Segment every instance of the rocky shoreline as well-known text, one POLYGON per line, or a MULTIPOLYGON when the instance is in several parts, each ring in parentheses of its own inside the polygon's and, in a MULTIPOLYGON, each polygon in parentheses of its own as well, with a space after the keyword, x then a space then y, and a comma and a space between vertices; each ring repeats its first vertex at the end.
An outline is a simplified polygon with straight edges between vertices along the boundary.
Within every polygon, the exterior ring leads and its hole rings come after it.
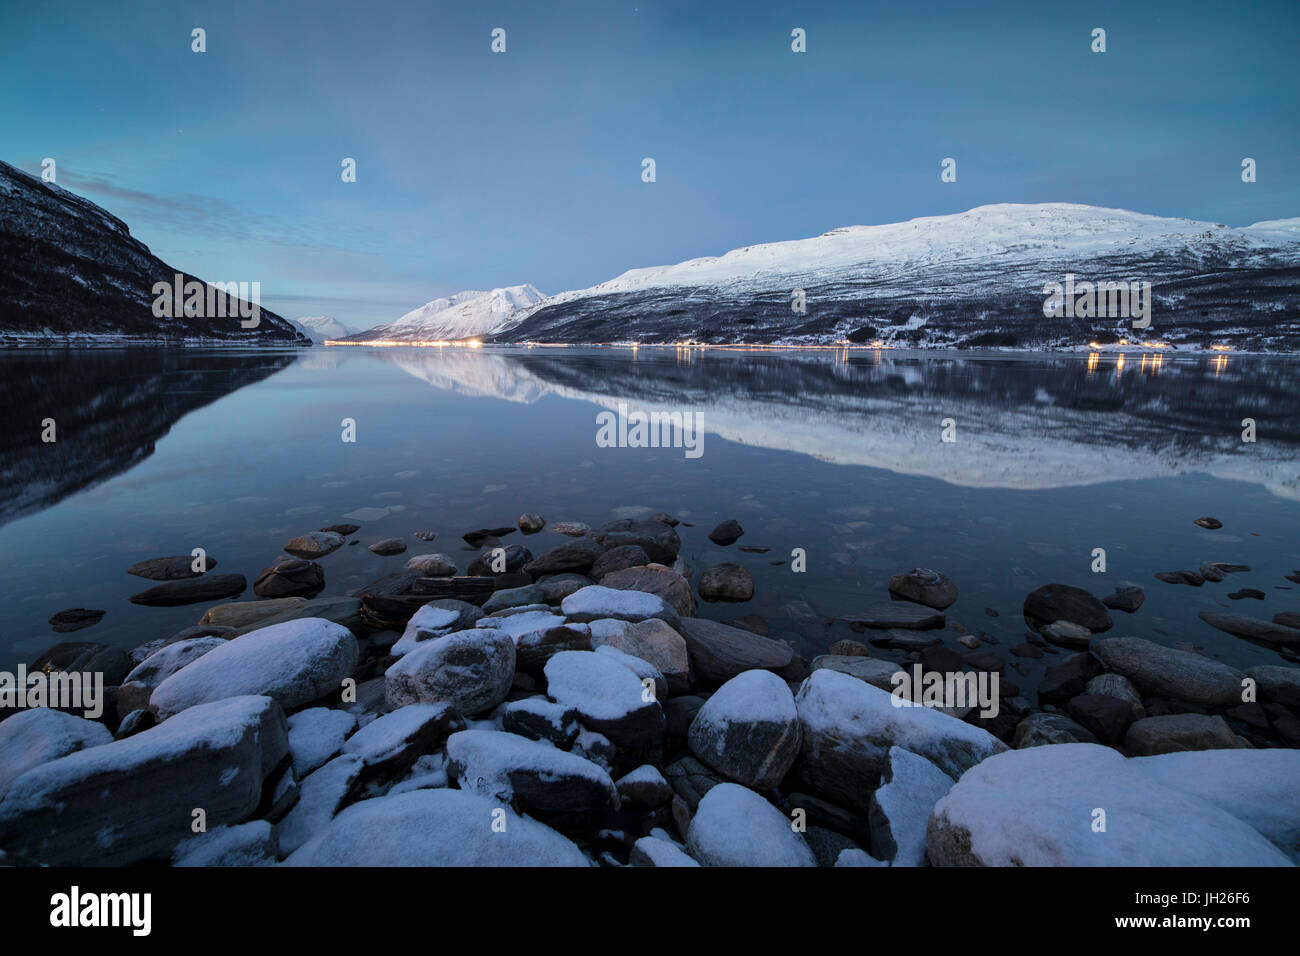
MULTIPOLYGON (((0 862, 13 865, 549 865, 600 866, 1295 865, 1300 859, 1300 615, 1202 614, 1208 624, 1276 651, 1280 662, 1241 671, 1192 651, 1111 633, 1117 615, 1140 614, 1144 589, 1127 581, 1103 598, 1065 584, 1042 585, 1024 598, 1025 641, 1002 652, 990 636, 972 634, 950 615, 958 586, 937 570, 908 569, 882 583, 878 600, 841 616, 855 634, 808 661, 753 614, 725 623, 696 615, 702 602, 743 602, 754 596, 754 579, 738 559, 693 572, 681 559, 682 537, 698 530, 663 512, 592 526, 525 513, 516 524, 465 532, 473 559, 429 550, 350 595, 324 596, 329 554, 363 542, 377 555, 405 554, 407 539, 360 540, 352 523, 294 536, 253 582, 254 600, 211 603, 243 594, 249 583, 211 558, 167 557, 141 562, 128 571, 156 583, 130 598, 140 605, 210 604, 194 626, 128 650, 90 642, 58 643, 31 664, 34 673, 102 675, 108 701, 98 721, 42 706, 0 718, 0 862), (1059 655, 1032 691, 1015 684, 1024 662, 1059 655), (899 699, 900 674, 939 694, 919 707, 899 699), (546 527, 567 539, 535 555, 526 542, 546 527), (952 698, 977 686, 993 696, 952 698)), ((1221 563, 1156 576, 1171 586, 1216 584, 1244 568, 1221 563)), ((758 555, 733 519, 707 532, 712 545, 758 555)), ((104 612, 72 607, 50 621, 57 632, 92 626, 104 612)))

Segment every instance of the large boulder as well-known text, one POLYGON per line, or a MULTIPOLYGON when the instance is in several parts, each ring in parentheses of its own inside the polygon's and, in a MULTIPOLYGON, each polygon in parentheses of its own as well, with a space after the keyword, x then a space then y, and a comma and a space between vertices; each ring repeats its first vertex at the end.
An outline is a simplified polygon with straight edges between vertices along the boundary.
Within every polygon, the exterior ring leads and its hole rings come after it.
POLYGON ((385 671, 385 696, 390 709, 414 703, 450 703, 460 714, 471 715, 492 709, 502 702, 510 691, 516 667, 515 641, 510 634, 494 628, 477 627, 421 643, 385 671))
POLYGON ((600 580, 601 586, 623 590, 632 590, 655 594, 661 597, 682 617, 693 616, 697 607, 694 594, 688 580, 678 572, 662 564, 651 563, 644 566, 628 568, 607 573, 600 580))
POLYGON ((671 694, 685 694, 689 689, 690 664, 686 641, 677 631, 658 618, 640 622, 608 621, 609 626, 603 621, 593 622, 590 629, 592 650, 604 646, 610 646, 651 663, 666 678, 671 694))
POLYGON ((1134 756, 1146 756, 1178 752, 1244 748, 1252 747, 1248 741, 1234 733, 1222 716, 1188 713, 1146 717, 1128 726, 1124 741, 1124 749, 1134 756))
POLYGON ((614 619, 637 622, 653 618, 661 620, 675 628, 680 626, 680 615, 658 595, 640 591, 622 590, 596 585, 591 585, 578 590, 563 599, 560 610, 573 622, 586 622, 601 619, 614 619))
POLYGON ((0 804, 0 847, 52 866, 95 864, 117 866, 168 857, 182 835, 190 834, 194 809, 203 808, 208 827, 245 821, 261 804, 264 781, 287 760, 289 752, 284 714, 278 704, 267 696, 240 696, 197 705, 158 726, 130 737, 85 749, 34 767, 13 781, 0 804))
POLYGON ((894 866, 921 866, 926 864, 926 827, 933 807, 952 787, 954 780, 923 757, 898 747, 891 747, 880 787, 871 796, 869 814, 872 849, 878 858, 891 861, 894 866))
POLYGON ((585 758, 544 743, 509 733, 486 730, 466 730, 453 734, 447 741, 449 772, 463 789, 502 803, 545 812, 566 812, 617 808, 619 801, 613 781, 605 770, 585 758))
POLYGON ((800 726, 793 696, 786 682, 770 671, 754 670, 742 673, 728 681, 703 704, 690 727, 688 740, 691 752, 703 762, 731 779, 756 790, 772 789, 780 784, 799 754, 801 738, 800 726))
POLYGON ((351 675, 359 657, 356 639, 346 627, 320 618, 304 618, 255 630, 228 641, 172 674, 154 689, 149 706, 163 720, 198 704, 244 695, 265 695, 273 698, 285 709, 295 708, 341 689, 343 680, 351 675))
POLYGON ((653 561, 667 565, 674 563, 680 548, 680 539, 672 526, 660 520, 625 518, 610 522, 589 533, 589 538, 601 546, 606 551, 619 546, 634 545, 640 546, 653 561))
POLYGON ((804 682, 795 700, 803 735, 799 772, 818 795, 866 816, 869 811, 869 797, 887 766, 890 747, 898 746, 924 757, 954 779, 989 756, 1005 751, 1007 746, 984 730, 924 706, 897 706, 895 696, 853 677, 824 668, 812 673, 804 682))
POLYGON ((759 669, 781 671, 791 665, 794 659, 794 650, 783 642, 760 636, 750 631, 702 618, 687 618, 682 620, 678 630, 686 642, 691 663, 698 677, 711 682, 724 682, 747 670, 759 669))
POLYGON ((1110 629, 1112 622, 1105 605, 1091 593, 1080 588, 1062 584, 1049 584, 1037 588, 1026 597, 1023 608, 1024 619, 1029 627, 1036 630, 1058 621, 1066 621, 1083 627, 1094 633, 1104 632, 1110 629))
POLYGON ((572 841, 540 823, 501 807, 498 801, 462 790, 425 789, 364 801, 347 808, 285 862, 294 866, 409 866, 413 867, 470 866, 589 866, 590 862, 572 841))
POLYGON ((606 655, 581 651, 564 651, 550 658, 544 668, 548 695, 559 704, 576 712, 581 722, 619 746, 642 746, 657 740, 665 726, 664 714, 652 691, 648 691, 636 674, 621 663, 606 655))
POLYGON ((0 722, 0 799, 2 799, 12 783, 29 770, 75 752, 109 743, 114 738, 104 724, 71 714, 44 707, 37 707, 17 713, 0 722))
POLYGON ((691 856, 708 866, 777 867, 781 866, 816 867, 816 861, 802 834, 795 831, 790 820, 771 804, 753 791, 734 783, 721 783, 709 790, 701 799, 689 826, 687 840, 691 856))
POLYGON ((1241 703, 1244 674, 1234 668, 1196 653, 1168 647, 1137 637, 1106 638, 1094 643, 1092 649, 1108 669, 1124 676, 1145 696, 1155 696, 1187 701, 1206 706, 1223 706, 1241 703))
POLYGON ((954 583, 945 575, 940 572, 924 568, 915 568, 910 571, 896 574, 891 577, 888 588, 891 595, 898 599, 912 602, 943 611, 957 600, 958 592, 954 583))
POLYGON ((1088 743, 1015 750, 993 756, 967 772, 936 806, 928 824, 927 855, 933 865, 1042 866, 1290 866, 1287 856, 1244 820, 1192 792, 1167 785, 1137 760, 1130 760, 1109 748, 1088 743))

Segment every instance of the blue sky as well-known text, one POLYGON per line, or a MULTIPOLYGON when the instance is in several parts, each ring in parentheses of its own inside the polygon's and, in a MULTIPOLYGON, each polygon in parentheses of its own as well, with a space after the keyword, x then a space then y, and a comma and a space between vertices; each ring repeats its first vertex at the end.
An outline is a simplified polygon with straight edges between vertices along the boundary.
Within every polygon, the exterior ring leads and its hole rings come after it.
POLYGON ((548 293, 592 285, 632 268, 674 262, 750 244, 816 235, 834 227, 949 213, 992 202, 1074 201, 1240 225, 1300 215, 1300 70, 1296 66, 1300 3, 1257 3, 973 3, 333 2, 44 2, 0 5, 0 158, 36 173, 44 156, 56 158, 60 183, 117 213, 164 260, 212 281, 261 281, 263 304, 290 317, 327 313, 359 328, 390 319, 441 294, 529 282, 548 293), (1258 160, 1258 182, 1242 184, 1239 165, 1246 155, 1258 160), (940 182, 942 158, 957 158, 957 183, 940 182), (206 29, 208 53, 190 52, 190 30, 206 29), (340 182, 342 158, 358 160, 357 183, 340 182), (507 53, 489 51, 493 27, 507 29, 507 53), (1090 52, 1092 28, 1107 29, 1107 53, 1090 52), (808 53, 790 51, 790 30, 806 29, 808 53), (657 183, 641 182, 641 159, 656 159, 657 183))

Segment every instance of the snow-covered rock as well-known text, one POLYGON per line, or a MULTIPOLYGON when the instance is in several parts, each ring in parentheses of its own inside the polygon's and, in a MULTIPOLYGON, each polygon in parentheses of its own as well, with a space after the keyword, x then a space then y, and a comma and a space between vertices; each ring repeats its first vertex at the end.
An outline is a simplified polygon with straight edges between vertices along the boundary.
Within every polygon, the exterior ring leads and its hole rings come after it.
POLYGON ((644 764, 626 774, 616 781, 616 786, 623 801, 634 806, 652 808, 662 806, 672 800, 673 790, 661 773, 654 765, 644 764))
POLYGON ((246 695, 267 695, 289 710, 341 690, 343 679, 350 676, 357 663, 358 649, 356 639, 346 627, 320 618, 302 618, 252 631, 211 650, 166 678, 154 689, 149 705, 163 720, 197 704, 246 695))
POLYGON ((881 785, 872 796, 870 804, 871 845, 876 854, 898 866, 921 866, 926 864, 926 827, 933 807, 953 786, 954 781, 926 759, 899 747, 891 747, 881 785))
POLYGON ((580 727, 576 711, 542 697, 533 697, 505 704, 501 711, 502 730, 534 740, 546 740, 558 746, 566 748, 570 747, 580 732, 580 727))
POLYGON ((699 863, 673 842, 653 836, 646 836, 638 839, 633 846, 629 859, 630 865, 660 868, 685 867, 700 867, 699 863))
POLYGON ((516 803, 521 807, 543 811, 583 811, 618 806, 619 800, 613 781, 604 769, 578 755, 560 750, 549 744, 503 732, 480 730, 466 730, 452 735, 447 742, 450 773, 457 779, 462 790, 473 792, 502 803, 516 803))
POLYGON ((680 618, 676 611, 657 595, 633 590, 622 590, 591 584, 565 597, 561 603, 561 609, 565 616, 576 622, 587 622, 607 618, 638 622, 653 618, 661 620, 676 629, 680 624, 680 618))
POLYGON ((465 721, 449 703, 415 703, 399 708, 372 721, 355 733, 343 746, 343 752, 356 754, 362 758, 368 775, 393 773, 411 764, 420 756, 434 751, 452 734, 465 728, 465 721))
POLYGON ((623 665, 633 672, 642 682, 644 687, 646 681, 650 681, 654 688, 654 695, 661 704, 667 699, 668 693, 667 681, 659 670, 647 661, 627 653, 615 647, 607 645, 596 649, 595 653, 602 655, 623 665))
POLYGON ((869 793, 876 787, 887 763, 890 748, 896 745, 926 758, 954 779, 989 756, 1007 750, 1006 745, 982 729, 923 706, 897 706, 891 694, 848 675, 825 669, 814 672, 805 680, 795 700, 803 733, 800 773, 817 794, 864 815, 869 812, 869 793))
POLYGON ((281 855, 291 854, 328 825, 349 797, 353 795, 360 775, 365 766, 363 758, 356 754, 343 754, 332 759, 300 782, 298 801, 276 827, 281 855))
POLYGON ((663 711, 652 693, 648 694, 640 679, 624 665, 608 656, 585 651, 564 651, 552 657, 544 667, 548 695, 558 703, 575 711, 584 725, 602 734, 618 746, 643 746, 658 738, 665 726, 663 711))
POLYGON ((155 687, 169 676, 210 651, 228 643, 225 639, 218 637, 201 637, 176 642, 161 648, 148 657, 124 678, 123 683, 138 683, 151 688, 155 687))
POLYGON ((348 736, 357 727, 357 717, 352 713, 337 709, 319 707, 303 710, 288 717, 288 740, 293 762, 293 771, 296 777, 301 778, 312 772, 341 751, 348 736))
POLYGON ((33 767, 13 781, 0 804, 0 846, 53 866, 85 864, 90 853, 99 865, 128 865, 170 854, 180 834, 190 833, 194 808, 204 808, 208 828, 243 821, 260 805, 265 778, 289 756, 285 717, 279 705, 267 696, 241 696, 200 704, 155 727, 124 739, 94 746, 33 767))
POLYGON ((42 707, 19 712, 0 722, 0 800, 13 782, 30 769, 84 749, 110 743, 114 737, 104 724, 71 714, 42 707))
POLYGON ((569 866, 578 867, 592 865, 575 844, 557 832, 532 819, 517 815, 494 800, 461 790, 427 789, 363 801, 344 810, 317 836, 289 857, 288 866, 569 866))
POLYGON ((763 867, 791 866, 808 867, 816 866, 816 861, 803 836, 794 830, 790 820, 771 804, 753 791, 734 783, 721 783, 709 790, 702 798, 688 829, 688 849, 693 857, 708 866, 740 866, 763 867))
POLYGON ((178 867, 237 867, 274 865, 279 854, 279 846, 273 826, 265 820, 256 820, 244 824, 218 827, 189 838, 178 844, 173 853, 172 865, 178 867))
POLYGON ((1124 866, 1289 866, 1290 859, 1251 825, 1207 799, 1164 784, 1138 760, 1131 760, 1109 748, 1090 743, 1026 748, 994 755, 966 773, 933 810, 928 826, 927 855, 933 865, 1124 866))
POLYGON ((780 784, 799 754, 801 739, 800 723, 793 696, 786 682, 770 671, 754 670, 742 673, 725 683, 699 709, 689 729, 688 740, 691 752, 709 766, 743 785, 758 790, 772 789, 780 784))
POLYGON ((1271 748, 1259 750, 1232 749, 1175 753, 1130 759, 1129 765, 1154 783, 1190 794, 1216 806, 1249 824, 1300 864, 1300 802, 1295 798, 1300 791, 1300 750, 1288 748, 1271 748))
POLYGON ((398 641, 392 647, 389 653, 399 657, 414 649, 419 643, 447 635, 465 627, 461 623, 462 616, 456 609, 439 607, 433 604, 426 604, 418 609, 412 616, 398 641))
POLYGON ((600 619, 590 623, 592 649, 598 650, 603 646, 611 646, 650 663, 662 673, 667 682, 670 693, 679 695, 689 692, 689 658, 685 639, 669 625, 661 620, 655 618, 637 623, 613 619, 600 619))
POLYGON ((449 703, 460 713, 467 716, 490 710, 502 702, 509 692, 515 671, 515 644, 510 634, 497 628, 472 628, 420 644, 389 667, 385 674, 385 694, 388 705, 394 709, 415 703, 449 703))

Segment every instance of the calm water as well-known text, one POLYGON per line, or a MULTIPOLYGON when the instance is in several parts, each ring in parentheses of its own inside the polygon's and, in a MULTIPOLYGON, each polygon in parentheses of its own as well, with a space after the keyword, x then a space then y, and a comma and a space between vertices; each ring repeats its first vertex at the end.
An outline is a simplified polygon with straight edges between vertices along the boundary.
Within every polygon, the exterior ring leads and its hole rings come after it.
MULTIPOLYGON (((1197 647, 1239 666, 1282 662, 1277 653, 1222 634, 1197 620, 1196 611, 1220 606, 1263 617, 1300 607, 1300 590, 1283 577, 1300 566, 1300 360, 1167 356, 1159 366, 1132 356, 1117 370, 1115 357, 908 353, 538 350, 316 350, 298 352, 102 351, 0 354, 0 568, 0 664, 7 668, 62 640, 95 640, 131 647, 196 622, 206 607, 137 608, 127 598, 154 583, 124 573, 137 560, 205 547, 223 571, 256 577, 289 537, 341 521, 359 508, 382 509, 358 533, 361 543, 323 558, 328 595, 346 592, 403 566, 410 554, 442 550, 466 565, 472 554, 459 535, 477 527, 514 524, 521 511, 596 525, 614 517, 665 510, 682 518, 683 556, 693 569, 732 559, 753 571, 757 596, 740 605, 703 604, 702 615, 724 620, 755 612, 809 656, 852 631, 829 620, 886 597, 888 575, 920 564, 947 572, 962 592, 949 617, 996 638, 1003 654, 1023 639, 1022 598, 1038 584, 1064 581, 1105 595, 1123 578, 1146 587, 1147 604, 1133 617, 1117 613, 1115 632, 1197 647), (596 413, 622 402, 639 409, 703 413, 703 456, 689 459, 681 449, 598 448, 596 413), (1210 561, 1243 562, 1254 570, 1199 589, 1158 583, 1151 574, 1210 561), (46 619, 68 606, 107 609, 102 622, 73 634, 55 635, 46 619), (771 547, 765 555, 715 547, 705 535, 728 516, 747 529, 739 544, 771 547), (406 555, 376 557, 364 545, 389 535, 407 538, 406 555), (797 547, 807 549, 808 573, 774 565, 797 547), (1240 421, 1256 418, 1260 441, 1242 444, 1240 421), (1258 587, 1266 600, 1229 601, 1230 590, 1258 587), (58 442, 40 443, 41 419, 57 420, 58 442), (1089 571, 1095 547, 1107 549, 1108 573, 1089 571), (356 419, 357 442, 341 441, 343 418, 356 419), (1202 514, 1225 523, 1216 533, 1191 523, 1202 514), (939 441, 945 418, 956 424, 956 442, 939 441), (438 532, 431 545, 413 538, 415 531, 438 532)), ((566 539, 550 531, 508 537, 538 553, 566 539)), ((1029 684, 1057 657, 1027 662, 1029 684)))

